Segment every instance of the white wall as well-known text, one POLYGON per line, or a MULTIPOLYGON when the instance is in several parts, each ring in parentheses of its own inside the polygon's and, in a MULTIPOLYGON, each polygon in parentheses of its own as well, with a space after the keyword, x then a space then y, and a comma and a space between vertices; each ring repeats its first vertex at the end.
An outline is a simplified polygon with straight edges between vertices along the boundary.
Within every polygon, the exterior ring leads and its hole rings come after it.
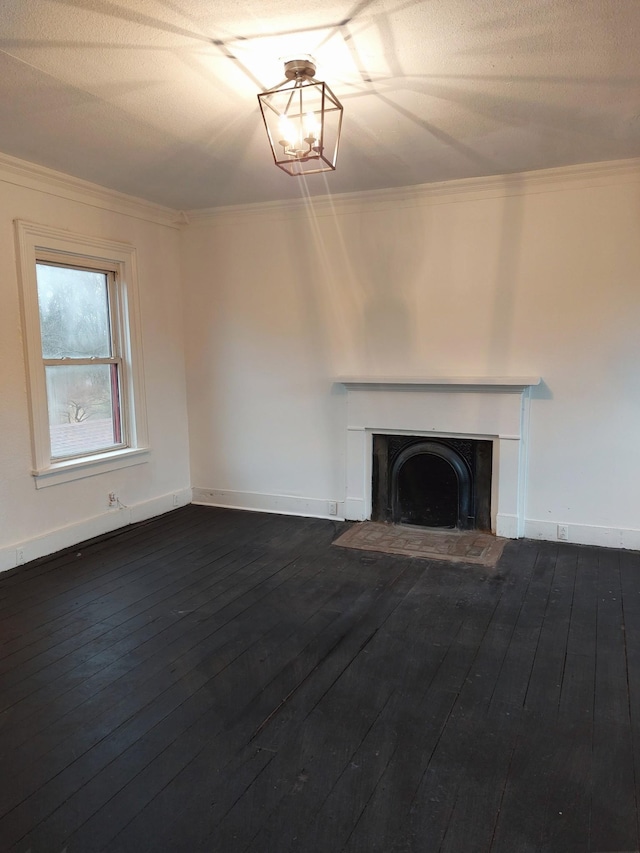
POLYGON ((180 504, 190 501, 187 424, 180 285, 179 232, 172 224, 173 214, 71 180, 69 184, 45 170, 22 168, 11 158, 4 159, 0 166, 0 479, 0 570, 15 565, 19 549, 25 561, 133 521, 172 509, 175 495, 180 504), (146 388, 151 453, 147 463, 37 490, 30 473, 32 464, 25 364, 22 341, 14 230, 15 218, 133 244, 137 248, 146 388), (114 490, 128 509, 107 509, 107 493, 114 490))
POLYGON ((640 240, 638 234, 640 171, 637 164, 610 164, 509 178, 468 182, 422 191, 381 194, 312 204, 306 209, 275 206, 202 215, 183 234, 183 271, 192 481, 197 501, 326 515, 329 501, 344 500, 344 393, 331 382, 341 374, 383 374, 542 375, 544 382, 532 399, 526 535, 555 539, 557 523, 568 523, 570 541, 640 548, 640 369, 640 240))
POLYGON ((190 499, 192 485, 198 501, 326 516, 331 502, 345 500, 345 392, 332 380, 342 374, 542 375, 544 383, 532 399, 526 535, 555 538, 557 523, 568 523, 571 541, 640 548, 640 445, 636 436, 640 413, 640 242, 637 231, 640 202, 640 169, 637 164, 612 164, 557 172, 315 202, 307 208, 275 205, 199 216, 179 234, 173 213, 0 157, 0 570, 15 565, 19 550, 25 561, 121 525, 168 510, 190 499), (130 243, 137 247, 151 456, 145 464, 37 490, 31 476, 30 436, 13 224, 18 218, 130 243), (108 510, 107 493, 114 490, 130 509, 108 510))

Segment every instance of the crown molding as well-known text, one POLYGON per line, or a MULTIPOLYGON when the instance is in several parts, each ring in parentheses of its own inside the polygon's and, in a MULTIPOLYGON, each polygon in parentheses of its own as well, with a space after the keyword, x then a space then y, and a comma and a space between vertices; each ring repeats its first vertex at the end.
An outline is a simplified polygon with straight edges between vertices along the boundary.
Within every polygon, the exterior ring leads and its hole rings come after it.
POLYGON ((0 182, 30 189, 93 207, 103 209, 174 228, 181 227, 180 215, 178 211, 101 186, 0 152, 0 182))
POLYGON ((367 212, 395 208, 420 207, 428 205, 451 203, 535 193, 544 193, 603 186, 640 180, 640 158, 576 165, 502 175, 469 178, 435 183, 333 195, 316 196, 305 199, 287 200, 193 210, 183 214, 191 227, 218 221, 228 223, 249 217, 265 217, 275 219, 299 218, 303 213, 314 217, 367 212))
POLYGON ((0 182, 28 188, 79 203, 178 229, 219 222, 227 224, 249 218, 290 219, 304 215, 315 217, 341 215, 497 198, 530 193, 543 193, 610 185, 640 180, 640 158, 577 165, 503 175, 480 177, 386 189, 310 197, 305 199, 283 200, 180 211, 122 193, 0 152, 0 182))

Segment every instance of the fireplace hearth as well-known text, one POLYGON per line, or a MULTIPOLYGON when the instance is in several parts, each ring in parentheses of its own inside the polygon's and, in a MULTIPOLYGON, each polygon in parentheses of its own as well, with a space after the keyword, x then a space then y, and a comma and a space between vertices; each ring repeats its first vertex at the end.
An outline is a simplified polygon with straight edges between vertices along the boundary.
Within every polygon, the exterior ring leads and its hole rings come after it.
POLYGON ((373 434, 372 499, 372 520, 434 528, 491 530, 491 493, 492 441, 481 440, 381 434, 373 434))

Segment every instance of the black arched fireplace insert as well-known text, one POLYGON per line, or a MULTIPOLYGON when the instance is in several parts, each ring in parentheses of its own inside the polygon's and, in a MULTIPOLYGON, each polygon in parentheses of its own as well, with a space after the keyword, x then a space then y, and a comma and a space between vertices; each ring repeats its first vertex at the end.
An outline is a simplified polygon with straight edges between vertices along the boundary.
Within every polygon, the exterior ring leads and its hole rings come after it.
POLYGON ((478 440, 437 437, 373 434, 372 520, 409 524, 433 528, 491 530, 491 490, 492 444, 491 440, 478 440))

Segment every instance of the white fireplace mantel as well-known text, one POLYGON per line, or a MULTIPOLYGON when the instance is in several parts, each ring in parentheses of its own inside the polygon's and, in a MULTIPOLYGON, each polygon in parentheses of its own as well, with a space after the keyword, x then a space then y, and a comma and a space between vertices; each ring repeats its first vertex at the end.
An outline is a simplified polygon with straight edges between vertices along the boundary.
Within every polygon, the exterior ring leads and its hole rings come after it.
POLYGON ((541 380, 538 376, 470 376, 441 375, 426 377, 345 376, 334 380, 347 389, 346 436, 346 480, 345 517, 351 521, 371 518, 372 436, 377 433, 485 439, 493 440, 492 499, 492 528, 498 535, 513 538, 523 535, 527 461, 530 388, 539 384, 541 380))
POLYGON ((464 376, 452 375, 450 376, 406 377, 354 376, 339 377, 335 381, 349 388, 362 386, 364 387, 377 386, 389 388, 395 388, 407 386, 463 386, 480 389, 493 386, 508 389, 522 390, 527 387, 539 385, 542 377, 536 376, 464 376))

